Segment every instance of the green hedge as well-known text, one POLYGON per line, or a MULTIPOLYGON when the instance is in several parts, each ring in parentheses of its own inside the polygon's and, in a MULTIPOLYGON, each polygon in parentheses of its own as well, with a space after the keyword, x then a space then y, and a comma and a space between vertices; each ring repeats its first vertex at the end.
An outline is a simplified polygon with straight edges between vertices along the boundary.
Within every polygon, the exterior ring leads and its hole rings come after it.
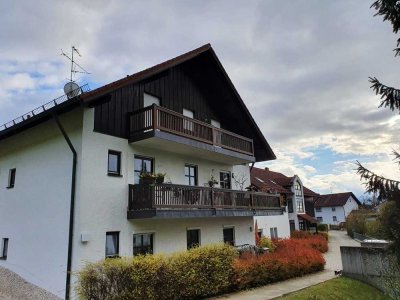
POLYGON ((81 299, 155 299, 183 299, 207 297, 229 291, 234 270, 233 263, 238 253, 231 247, 227 245, 212 245, 192 249, 184 252, 180 252, 170 256, 158 255, 150 255, 131 258, 108 259, 95 263, 89 263, 83 270, 78 273, 78 284, 76 290, 81 299))
POLYGON ((318 231, 328 231, 328 224, 318 224, 317 227, 318 231))

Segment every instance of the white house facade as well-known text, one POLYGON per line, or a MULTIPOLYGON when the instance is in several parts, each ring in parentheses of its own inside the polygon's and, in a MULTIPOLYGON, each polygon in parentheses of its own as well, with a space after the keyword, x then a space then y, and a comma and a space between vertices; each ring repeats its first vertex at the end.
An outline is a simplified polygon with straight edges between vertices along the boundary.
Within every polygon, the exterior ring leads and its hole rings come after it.
POLYGON ((358 210, 360 203, 356 196, 350 192, 345 193, 340 193, 334 194, 320 195, 316 200, 314 204, 315 210, 315 215, 318 221, 321 223, 333 225, 338 225, 343 222, 345 222, 348 215, 354 210, 358 210))
POLYGON ((250 178, 249 163, 274 159, 273 153, 220 64, 210 45, 206 45, 184 55, 100 88, 66 100, 40 112, 24 116, 21 121, 0 128, 0 265, 17 273, 27 280, 63 298, 73 298, 72 286, 75 279, 66 275, 82 268, 86 262, 100 260, 110 256, 129 256, 146 253, 168 253, 210 243, 255 244, 253 216, 285 217, 278 194, 244 191, 245 181, 238 181, 239 177, 250 178), (162 173, 164 182, 146 184, 144 177, 162 173))

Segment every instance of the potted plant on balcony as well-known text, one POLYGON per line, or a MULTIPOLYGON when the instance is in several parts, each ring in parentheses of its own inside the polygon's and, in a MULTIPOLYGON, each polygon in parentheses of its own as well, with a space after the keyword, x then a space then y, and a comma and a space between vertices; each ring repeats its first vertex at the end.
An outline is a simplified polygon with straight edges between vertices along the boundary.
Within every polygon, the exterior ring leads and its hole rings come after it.
POLYGON ((217 183, 218 185, 218 182, 213 175, 211 175, 210 180, 208 182, 209 187, 214 187, 217 183))
POLYGON ((164 183, 164 178, 165 180, 166 173, 157 173, 155 176, 155 181, 157 184, 161 184, 164 183))
POLYGON ((139 175, 140 181, 140 183, 143 184, 147 185, 154 184, 156 179, 156 177, 153 173, 149 172, 143 172, 139 175))

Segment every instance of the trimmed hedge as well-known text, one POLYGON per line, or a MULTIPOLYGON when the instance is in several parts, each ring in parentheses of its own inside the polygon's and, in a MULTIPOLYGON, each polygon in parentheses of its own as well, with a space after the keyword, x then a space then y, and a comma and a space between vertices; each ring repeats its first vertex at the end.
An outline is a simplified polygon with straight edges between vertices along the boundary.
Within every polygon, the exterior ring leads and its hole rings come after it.
POLYGON ((235 260, 234 269, 235 267, 235 275, 233 279, 233 287, 237 289, 241 289, 254 287, 287 279, 323 270, 325 264, 325 260, 320 252, 310 246, 304 246, 302 240, 290 239, 277 241, 277 247, 274 253, 267 253, 260 256, 247 256, 235 260))
POLYGON ((238 254, 232 247, 225 245, 211 245, 192 249, 188 251, 177 253, 171 256, 155 255, 138 256, 133 258, 106 259, 97 263, 89 263, 83 270, 78 273, 79 280, 76 290, 81 299, 122 299, 183 299, 207 297, 228 291, 231 286, 231 279, 233 275, 233 263, 238 254))
POLYGON ((112 300, 145 299, 195 299, 209 297, 237 289, 242 289, 262 285, 287 279, 322 270, 324 267, 325 261, 321 253, 327 251, 327 242, 322 235, 298 234, 305 237, 280 240, 274 240, 272 244, 276 247, 275 251, 257 256, 247 253, 239 257, 237 252, 233 247, 226 245, 214 245, 200 247, 170 255, 154 255, 138 256, 131 258, 122 258, 108 259, 95 263, 89 263, 82 271, 78 272, 78 281, 76 292, 80 299, 112 300))
POLYGON ((299 243, 304 247, 310 247, 319 251, 322 253, 324 253, 328 251, 328 235, 327 233, 323 233, 313 234, 309 232, 303 231, 293 231, 291 234, 293 240, 295 240, 299 243))
POLYGON ((325 231, 327 232, 329 228, 328 224, 318 224, 317 227, 318 231, 325 231))

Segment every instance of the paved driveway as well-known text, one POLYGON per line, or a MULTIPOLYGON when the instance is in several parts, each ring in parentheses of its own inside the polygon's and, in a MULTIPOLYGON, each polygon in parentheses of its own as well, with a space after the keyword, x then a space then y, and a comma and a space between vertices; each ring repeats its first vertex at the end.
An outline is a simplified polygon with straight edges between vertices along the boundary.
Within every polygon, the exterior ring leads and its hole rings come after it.
POLYGON ((294 292, 325 281, 334 278, 334 270, 342 269, 342 266, 340 250, 340 246, 359 246, 361 244, 348 237, 346 231, 329 231, 329 251, 324 255, 326 262, 325 270, 314 274, 288 280, 268 285, 262 287, 222 296, 215 299, 222 299, 243 300, 247 299, 258 300, 274 299, 288 293, 294 292))

